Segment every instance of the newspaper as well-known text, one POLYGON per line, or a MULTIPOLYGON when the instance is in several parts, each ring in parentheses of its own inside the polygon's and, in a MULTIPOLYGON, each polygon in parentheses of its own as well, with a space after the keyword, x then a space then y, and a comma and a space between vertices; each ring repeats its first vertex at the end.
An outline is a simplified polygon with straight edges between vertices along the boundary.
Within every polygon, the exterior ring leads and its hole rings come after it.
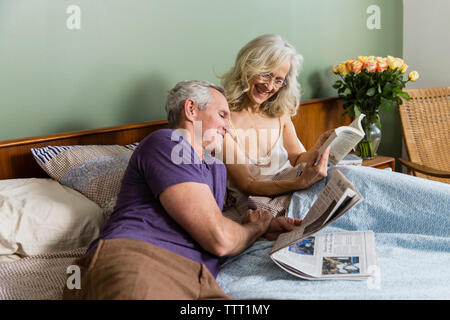
POLYGON ((317 232, 333 222, 355 205, 363 200, 362 196, 339 170, 335 170, 329 181, 304 218, 302 224, 290 232, 281 234, 275 243, 270 255, 273 261, 283 269, 304 279, 346 279, 363 280, 370 276, 370 272, 376 264, 375 239, 373 231, 352 231, 341 233, 322 234, 316 235, 317 232))
POLYGON ((362 140, 365 135, 365 133, 362 127, 361 122, 365 115, 366 114, 361 114, 348 126, 343 126, 336 128, 333 132, 318 150, 319 152, 318 156, 316 160, 316 165, 320 159, 321 155, 328 146, 330 146, 329 163, 335 166, 342 159, 362 140))
POLYGON ((286 271, 294 275, 304 279, 313 280, 338 279, 343 280, 366 280, 373 275, 374 266, 377 266, 375 250, 375 239, 373 231, 352 231, 350 232, 345 232, 325 233, 311 236, 294 243, 283 249, 278 251, 271 255, 272 260, 279 266, 286 271))

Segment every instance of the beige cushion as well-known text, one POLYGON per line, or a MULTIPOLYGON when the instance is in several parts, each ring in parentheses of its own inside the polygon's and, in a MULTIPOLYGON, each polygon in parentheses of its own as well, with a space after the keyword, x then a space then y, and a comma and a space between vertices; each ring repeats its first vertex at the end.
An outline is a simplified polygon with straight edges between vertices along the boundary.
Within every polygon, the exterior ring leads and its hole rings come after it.
POLYGON ((103 210, 95 203, 80 193, 68 187, 64 186, 52 179, 43 179, 32 178, 28 179, 16 179, 0 180, 0 254, 5 255, 11 254, 32 255, 67 250, 86 246, 97 237, 104 222, 103 210))

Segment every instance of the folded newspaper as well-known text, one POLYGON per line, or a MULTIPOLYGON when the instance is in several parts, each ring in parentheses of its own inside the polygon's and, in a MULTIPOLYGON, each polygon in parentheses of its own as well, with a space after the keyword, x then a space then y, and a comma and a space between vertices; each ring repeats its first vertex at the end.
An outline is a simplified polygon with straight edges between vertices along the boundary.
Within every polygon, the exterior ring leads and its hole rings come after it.
POLYGON ((364 280, 373 275, 373 271, 377 268, 375 245, 375 237, 373 231, 353 231, 316 234, 320 230, 332 223, 355 205, 362 201, 363 197, 339 170, 335 170, 329 181, 304 218, 302 224, 290 232, 281 234, 278 238, 270 254, 272 260, 285 271, 304 279, 314 280, 333 279, 364 280))

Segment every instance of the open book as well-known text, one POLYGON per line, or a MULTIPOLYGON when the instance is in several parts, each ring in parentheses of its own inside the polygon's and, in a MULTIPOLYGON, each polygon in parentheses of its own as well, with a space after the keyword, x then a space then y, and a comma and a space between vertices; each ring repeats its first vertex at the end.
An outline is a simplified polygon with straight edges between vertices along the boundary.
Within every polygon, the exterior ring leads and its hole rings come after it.
POLYGON ((341 279, 364 280, 373 274, 372 272, 376 266, 375 237, 373 231, 356 231, 316 234, 320 230, 332 223, 355 205, 363 200, 362 196, 339 170, 335 170, 329 181, 304 218, 302 224, 290 232, 281 234, 275 243, 270 255, 272 260, 284 270, 299 277, 312 280, 325 279, 341 279))
POLYGON ((361 114, 348 126, 342 126, 335 129, 334 131, 319 149, 319 154, 317 158, 316 163, 317 164, 324 150, 330 145, 329 164, 335 165, 349 153, 362 139, 366 135, 361 125, 361 121, 365 116, 365 114, 361 114))

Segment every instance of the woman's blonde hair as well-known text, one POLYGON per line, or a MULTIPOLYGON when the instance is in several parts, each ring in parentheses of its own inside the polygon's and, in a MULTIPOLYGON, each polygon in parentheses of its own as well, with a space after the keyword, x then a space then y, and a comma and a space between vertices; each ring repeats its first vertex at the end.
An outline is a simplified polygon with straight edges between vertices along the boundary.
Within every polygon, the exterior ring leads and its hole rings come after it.
POLYGON ((261 108, 264 113, 273 117, 280 117, 286 113, 292 116, 296 114, 300 101, 300 86, 297 80, 299 70, 303 61, 303 57, 296 51, 294 47, 277 35, 266 34, 253 39, 240 50, 236 58, 235 65, 226 73, 223 76, 219 77, 224 88, 229 105, 231 111, 241 111, 244 107, 243 101, 250 88, 249 80, 259 74, 273 71, 279 67, 288 59, 290 63, 290 69, 285 79, 287 83, 284 87, 280 88, 276 94, 262 104, 261 108))

